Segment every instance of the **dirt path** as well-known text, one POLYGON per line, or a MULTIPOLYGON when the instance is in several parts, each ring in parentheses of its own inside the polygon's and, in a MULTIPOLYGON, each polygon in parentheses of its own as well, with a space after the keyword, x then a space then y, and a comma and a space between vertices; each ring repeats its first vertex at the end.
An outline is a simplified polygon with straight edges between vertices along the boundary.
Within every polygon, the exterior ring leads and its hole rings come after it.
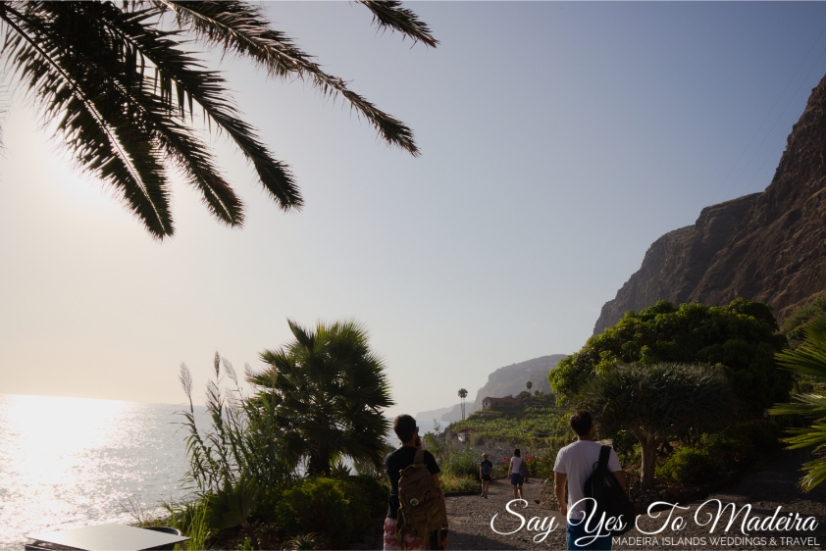
MULTIPOLYGON (((496 513, 495 526, 499 532, 510 532, 518 528, 520 524, 519 519, 506 511, 505 506, 513 497, 513 490, 507 478, 491 481, 488 500, 477 495, 450 497, 446 498, 450 527, 450 535, 448 541, 448 549, 476 550, 515 549, 548 549, 551 542, 558 548, 564 548, 564 530, 556 529, 544 543, 534 543, 531 538, 536 534, 530 534, 525 530, 509 535, 497 535, 491 528, 491 519, 496 513)), ((558 511, 553 511, 537 504, 541 496, 542 480, 532 479, 523 486, 524 497, 528 502, 527 509, 517 508, 516 511, 527 518, 534 517, 556 517, 558 524, 562 518, 558 511)))
MULTIPOLYGON (((699 527, 693 520, 697 509, 706 499, 688 504, 689 510, 677 511, 686 521, 684 529, 678 531, 668 530, 651 537, 634 529, 615 541, 614 550, 690 549, 695 550, 724 549, 728 551, 752 549, 771 551, 799 549, 826 549, 826 484, 807 495, 795 486, 800 475, 799 466, 809 458, 807 452, 782 452, 778 458, 759 471, 747 475, 733 487, 706 498, 718 499, 724 504, 735 503, 739 508, 747 504, 752 505, 752 516, 769 517, 781 506, 781 516, 796 512, 802 517, 813 516, 819 524, 814 531, 751 532, 746 540, 739 528, 743 515, 738 516, 737 527, 724 534, 720 525, 711 535, 708 527, 699 527), (714 542, 711 537, 726 536, 734 539, 714 542), (815 538, 811 539, 783 540, 779 538, 815 538)), ((491 528, 491 520, 496 513, 495 526, 500 532, 509 532, 519 528, 520 520, 505 510, 506 503, 513 499, 512 488, 505 478, 491 483, 489 500, 476 495, 446 498, 451 532, 448 542, 448 549, 566 549, 564 522, 559 512, 538 505, 543 487, 541 480, 533 479, 523 487, 528 508, 515 510, 527 519, 535 517, 556 519, 557 527, 543 542, 533 541, 538 532, 529 532, 525 529, 509 535, 496 534, 491 528)), ((642 519, 639 525, 642 530, 653 531, 659 526, 666 513, 658 519, 642 519)))

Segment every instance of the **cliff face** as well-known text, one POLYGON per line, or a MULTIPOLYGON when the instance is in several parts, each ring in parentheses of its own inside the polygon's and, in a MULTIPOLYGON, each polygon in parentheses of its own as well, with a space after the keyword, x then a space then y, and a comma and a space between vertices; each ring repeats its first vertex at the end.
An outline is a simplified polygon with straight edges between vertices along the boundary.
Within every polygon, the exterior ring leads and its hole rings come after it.
POLYGON ((662 299, 676 303, 701 302, 710 305, 723 305, 739 297, 771 304, 780 323, 796 308, 807 303, 813 295, 826 289, 826 99, 826 76, 811 93, 806 109, 787 140, 787 146, 771 183, 765 191, 705 208, 694 225, 672 231, 655 241, 646 253, 641 267, 618 292, 616 298, 604 305, 593 333, 598 334, 618 321, 626 311, 645 308, 662 299))
POLYGON ((487 383, 478 390, 475 400, 472 404, 468 403, 466 409, 468 414, 482 408, 482 402, 485 397, 504 397, 510 395, 516 396, 520 392, 526 389, 526 383, 531 380, 532 384, 531 392, 538 390, 548 393, 550 389, 548 378, 548 372, 562 359, 566 357, 562 353, 538 358, 500 368, 490 374, 487 383))

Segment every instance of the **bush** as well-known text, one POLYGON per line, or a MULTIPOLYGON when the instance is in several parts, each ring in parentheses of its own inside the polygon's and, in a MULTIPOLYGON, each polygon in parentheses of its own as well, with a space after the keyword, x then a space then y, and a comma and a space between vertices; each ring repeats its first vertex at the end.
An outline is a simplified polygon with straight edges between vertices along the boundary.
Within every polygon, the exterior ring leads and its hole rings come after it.
POLYGON ((526 461, 531 476, 541 478, 553 478, 553 468, 556 458, 558 450, 553 449, 544 453, 533 461, 526 461))
POLYGON ((747 461, 753 458, 754 454, 772 454, 780 449, 781 445, 780 440, 781 432, 779 427, 774 422, 766 420, 755 420, 729 427, 718 434, 704 436, 700 446, 710 454, 728 463, 747 461))
POLYGON ((355 486, 360 494, 368 505, 371 519, 377 517, 384 516, 387 510, 390 490, 390 485, 389 480, 385 475, 381 478, 365 475, 358 475, 350 478, 350 482, 355 486))
POLYGON ((725 464, 720 458, 712 455, 704 450, 686 447, 678 449, 658 469, 658 476, 677 483, 684 486, 696 484, 714 479, 725 471, 725 464))
MULTIPOLYGON (((363 491, 370 483, 356 476, 357 481, 326 478, 314 478, 302 480, 283 492, 282 499, 276 506, 277 523, 286 536, 295 536, 321 530, 335 547, 344 548, 352 542, 357 534, 369 524, 377 505, 368 501, 372 498, 363 491)), ((386 504, 386 496, 382 503, 382 510, 386 504)))
POLYGON ((444 454, 440 468, 446 474, 464 477, 470 477, 477 481, 481 462, 481 456, 472 450, 455 450, 444 454))
POLYGON ((440 482, 443 492, 455 492, 478 491, 480 490, 480 483, 474 478, 453 474, 446 474, 440 477, 440 482))

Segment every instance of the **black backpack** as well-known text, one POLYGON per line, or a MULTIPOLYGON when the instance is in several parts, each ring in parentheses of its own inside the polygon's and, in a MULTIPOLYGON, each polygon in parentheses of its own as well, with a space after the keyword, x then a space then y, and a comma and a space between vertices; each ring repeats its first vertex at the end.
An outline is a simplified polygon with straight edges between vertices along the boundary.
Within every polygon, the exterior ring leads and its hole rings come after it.
MULTIPOLYGON (((600 452, 600 456, 594 470, 585 483, 584 494, 586 498, 593 498, 596 502, 597 513, 596 518, 600 517, 603 512, 609 517, 619 517, 624 527, 620 530, 611 530, 611 536, 618 536, 634 527, 636 515, 634 507, 615 477, 608 469, 608 459, 611 450, 610 446, 602 445, 600 452)), ((595 503, 588 500, 586 507, 587 514, 591 515, 595 503)))

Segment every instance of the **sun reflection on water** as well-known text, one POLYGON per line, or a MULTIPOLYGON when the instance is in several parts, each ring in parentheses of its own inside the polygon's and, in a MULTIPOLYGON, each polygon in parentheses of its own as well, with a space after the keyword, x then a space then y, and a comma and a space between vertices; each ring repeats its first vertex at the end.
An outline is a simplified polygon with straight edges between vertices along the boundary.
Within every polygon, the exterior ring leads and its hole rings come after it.
POLYGON ((172 414, 180 407, 101 400, 32 396, 0 395, 0 548, 21 547, 24 534, 42 530, 117 521, 133 520, 128 512, 130 502, 142 509, 153 509, 162 500, 177 500, 183 495, 178 482, 186 469, 183 438, 172 414))

